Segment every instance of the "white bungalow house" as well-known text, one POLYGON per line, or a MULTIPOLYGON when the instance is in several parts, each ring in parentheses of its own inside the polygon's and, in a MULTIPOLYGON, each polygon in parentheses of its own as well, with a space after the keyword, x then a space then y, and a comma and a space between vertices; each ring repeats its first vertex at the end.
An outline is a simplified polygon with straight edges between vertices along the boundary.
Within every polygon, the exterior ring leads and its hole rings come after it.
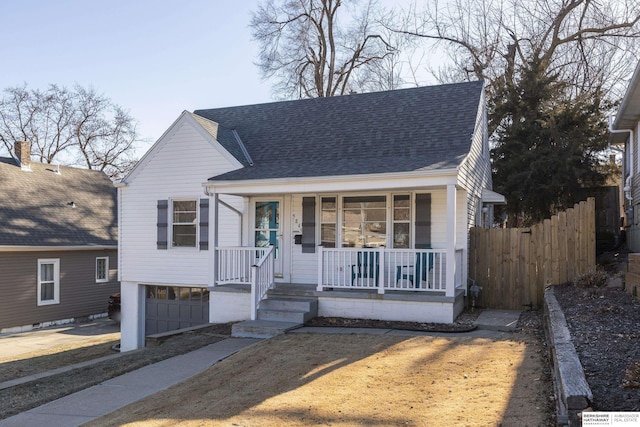
POLYGON ((317 300, 317 315, 328 316, 451 323, 463 309, 467 286, 468 228, 489 221, 493 203, 504 203, 504 198, 492 191, 484 93, 482 81, 382 92, 183 112, 119 186, 119 259, 122 300, 122 351, 143 347, 145 334, 203 323, 255 319, 274 293, 285 296, 298 295, 317 300))

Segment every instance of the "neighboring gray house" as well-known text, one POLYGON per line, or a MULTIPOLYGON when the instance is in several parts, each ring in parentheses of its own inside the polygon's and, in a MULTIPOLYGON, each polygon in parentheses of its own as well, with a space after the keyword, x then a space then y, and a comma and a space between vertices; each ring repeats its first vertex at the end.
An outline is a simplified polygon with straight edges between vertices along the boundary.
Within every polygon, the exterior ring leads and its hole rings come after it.
POLYGON ((117 214, 116 191, 110 179, 103 172, 30 162, 30 145, 26 142, 18 142, 15 147, 15 157, 0 158, 0 272, 0 333, 25 330, 106 314, 108 295, 120 291, 117 276, 117 214))
POLYGON ((311 296, 317 300, 318 315, 449 323, 463 310, 467 285, 468 228, 490 222, 493 203, 504 203, 504 198, 492 191, 484 90, 482 81, 410 89, 184 112, 170 127, 119 185, 119 248, 122 301, 122 351, 143 347, 145 334, 204 323, 254 319, 266 306, 268 293, 311 296))

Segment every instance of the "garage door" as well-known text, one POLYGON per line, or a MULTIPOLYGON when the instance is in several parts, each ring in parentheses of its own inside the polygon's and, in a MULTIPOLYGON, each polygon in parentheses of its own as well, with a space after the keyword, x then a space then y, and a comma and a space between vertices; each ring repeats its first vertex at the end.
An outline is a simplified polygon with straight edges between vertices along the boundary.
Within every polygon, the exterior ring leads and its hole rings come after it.
POLYGON ((209 291, 205 288, 198 288, 171 286, 154 286, 146 285, 146 323, 145 330, 148 335, 209 323, 209 291))

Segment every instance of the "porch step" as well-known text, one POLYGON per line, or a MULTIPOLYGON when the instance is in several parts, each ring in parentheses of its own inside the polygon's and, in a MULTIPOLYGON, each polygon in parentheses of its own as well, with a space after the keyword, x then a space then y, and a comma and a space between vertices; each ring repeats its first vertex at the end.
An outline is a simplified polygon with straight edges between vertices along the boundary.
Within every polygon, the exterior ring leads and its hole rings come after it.
POLYGON ((318 308, 318 303, 317 298, 301 298, 283 295, 278 297, 270 295, 260 303, 257 314, 258 319, 254 321, 245 321, 233 325, 232 330, 232 337, 268 338, 285 333, 287 331, 301 326, 307 321, 317 316, 318 308))
POLYGON ((317 298, 302 298, 287 296, 283 296, 277 297, 272 295, 261 301, 257 314, 258 320, 270 320, 277 321, 296 322, 301 324, 317 316, 318 308, 318 302, 317 298))
POLYGON ((315 313, 317 313, 318 303, 317 298, 302 298, 284 297, 269 296, 268 298, 263 300, 260 304, 260 309, 270 310, 291 311, 305 311, 315 313))
POLYGON ((232 327, 232 337, 253 338, 269 338, 286 333, 288 331, 302 326, 303 323, 266 320, 242 321, 244 322, 235 323, 232 327))
POLYGON ((317 297, 316 285, 302 284, 294 284, 278 283, 275 288, 269 290, 267 294, 269 298, 276 297, 302 297, 313 298, 317 297))

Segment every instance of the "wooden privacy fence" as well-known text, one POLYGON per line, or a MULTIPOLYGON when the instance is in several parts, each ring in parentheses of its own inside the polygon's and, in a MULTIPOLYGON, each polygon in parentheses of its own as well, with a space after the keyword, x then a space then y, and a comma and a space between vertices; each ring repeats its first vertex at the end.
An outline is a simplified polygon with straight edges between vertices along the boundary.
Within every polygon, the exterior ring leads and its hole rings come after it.
POLYGON ((595 232, 595 198, 590 199, 529 228, 486 229, 482 228, 472 228, 470 234, 469 269, 469 278, 482 288, 476 305, 484 308, 521 309, 525 306, 541 308, 544 289, 548 285, 565 283, 595 268, 596 249, 595 232))

